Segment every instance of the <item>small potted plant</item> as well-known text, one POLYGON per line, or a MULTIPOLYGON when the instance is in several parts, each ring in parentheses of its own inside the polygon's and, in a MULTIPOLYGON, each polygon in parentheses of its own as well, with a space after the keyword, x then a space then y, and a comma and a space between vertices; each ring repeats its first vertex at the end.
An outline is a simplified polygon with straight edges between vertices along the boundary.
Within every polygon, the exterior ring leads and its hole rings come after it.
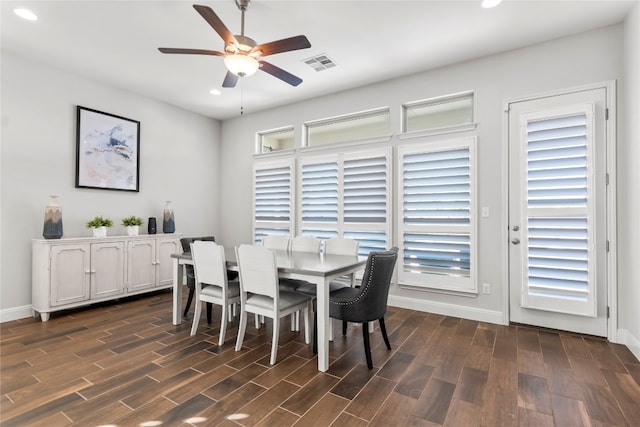
POLYGON ((137 236, 139 233, 139 226, 143 224, 142 218, 135 216, 130 216, 122 219, 122 225, 127 229, 127 235, 132 236, 137 236))
POLYGON ((93 237, 99 238, 106 237, 107 231, 107 227, 112 227, 113 223, 110 219, 100 216, 96 216, 90 221, 86 223, 87 228, 91 228, 93 231, 93 237))

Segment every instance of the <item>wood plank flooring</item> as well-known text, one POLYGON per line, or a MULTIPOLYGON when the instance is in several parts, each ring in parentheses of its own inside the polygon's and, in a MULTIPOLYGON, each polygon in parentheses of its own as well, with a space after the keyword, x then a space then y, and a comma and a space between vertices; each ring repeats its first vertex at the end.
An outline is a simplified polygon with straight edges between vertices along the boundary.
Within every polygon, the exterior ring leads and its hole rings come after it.
MULTIPOLYGON (((333 326, 337 336, 331 346, 329 372, 319 373, 310 346, 304 344, 304 332, 291 332, 287 319, 282 324, 277 365, 269 366, 271 326, 255 329, 250 321, 242 351, 234 352, 237 320, 230 324, 224 346, 217 346, 219 320, 208 326, 203 317, 197 336, 189 337, 190 319, 178 327, 171 324, 171 292, 161 292, 151 295, 52 315, 49 323, 29 318, 0 325, 1 375, 0 424, 4 426, 128 426, 151 425, 174 426, 332 426, 640 426, 640 363, 627 348, 597 338, 522 326, 503 326, 390 307, 385 320, 393 350, 387 350, 377 328, 371 336, 374 369, 367 370, 360 327, 350 326, 346 337, 341 336, 338 322, 333 326)), ((220 309, 214 305, 214 320, 220 317, 220 309)))

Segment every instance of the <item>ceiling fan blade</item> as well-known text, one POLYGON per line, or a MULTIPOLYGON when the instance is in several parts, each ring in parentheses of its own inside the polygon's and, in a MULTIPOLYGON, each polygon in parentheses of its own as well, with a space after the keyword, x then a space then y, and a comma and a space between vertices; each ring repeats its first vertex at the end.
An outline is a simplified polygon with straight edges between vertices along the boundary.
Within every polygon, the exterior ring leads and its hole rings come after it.
POLYGON ((223 82, 222 87, 227 88, 231 88, 235 87, 238 80, 238 76, 228 71, 223 82))
POLYGON ((262 44, 255 47, 252 51, 256 51, 258 50, 262 51, 261 56, 264 57, 270 55, 296 50, 309 48, 311 45, 308 39, 303 35, 301 35, 292 37, 275 41, 262 44))
POLYGON ((296 76, 288 72, 265 61, 259 61, 260 65, 261 65, 260 69, 285 82, 293 86, 298 86, 303 80, 296 76))
POLYGON ((210 7, 201 5, 192 5, 196 10, 211 26, 220 36, 225 42, 225 46, 231 44, 237 44, 236 40, 234 36, 221 20, 210 7))
POLYGON ((194 49, 172 48, 158 48, 159 51, 166 54, 196 54, 203 55, 220 56, 224 56, 225 54, 221 52, 217 51, 198 49, 194 49))

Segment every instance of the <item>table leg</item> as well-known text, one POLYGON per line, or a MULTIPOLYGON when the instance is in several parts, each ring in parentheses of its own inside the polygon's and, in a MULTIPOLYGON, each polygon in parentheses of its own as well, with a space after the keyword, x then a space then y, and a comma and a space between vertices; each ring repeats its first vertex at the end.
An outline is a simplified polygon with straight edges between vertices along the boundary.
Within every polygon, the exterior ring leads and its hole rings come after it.
POLYGON ((318 344, 318 370, 324 372, 328 371, 329 363, 329 282, 321 278, 320 278, 316 284, 317 298, 317 324, 318 332, 317 336, 318 344))
POLYGON ((173 263, 173 324, 177 325, 181 324, 182 299, 182 287, 183 269, 183 265, 179 263, 178 259, 174 258, 173 263))

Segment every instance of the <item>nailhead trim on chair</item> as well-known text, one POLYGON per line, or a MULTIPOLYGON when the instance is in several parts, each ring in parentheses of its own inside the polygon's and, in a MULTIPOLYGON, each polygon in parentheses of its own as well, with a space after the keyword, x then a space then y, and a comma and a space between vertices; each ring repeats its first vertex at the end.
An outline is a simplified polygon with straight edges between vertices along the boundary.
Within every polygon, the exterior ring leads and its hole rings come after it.
POLYGON ((364 297, 370 287, 371 281, 373 276, 373 272, 375 268, 375 262, 377 257, 390 257, 397 256, 397 254, 379 254, 372 258, 371 267, 371 271, 369 276, 369 280, 368 280, 363 292, 360 293, 356 299, 346 302, 332 302, 330 303, 342 306, 346 306, 351 305, 356 303, 363 297, 364 297))

